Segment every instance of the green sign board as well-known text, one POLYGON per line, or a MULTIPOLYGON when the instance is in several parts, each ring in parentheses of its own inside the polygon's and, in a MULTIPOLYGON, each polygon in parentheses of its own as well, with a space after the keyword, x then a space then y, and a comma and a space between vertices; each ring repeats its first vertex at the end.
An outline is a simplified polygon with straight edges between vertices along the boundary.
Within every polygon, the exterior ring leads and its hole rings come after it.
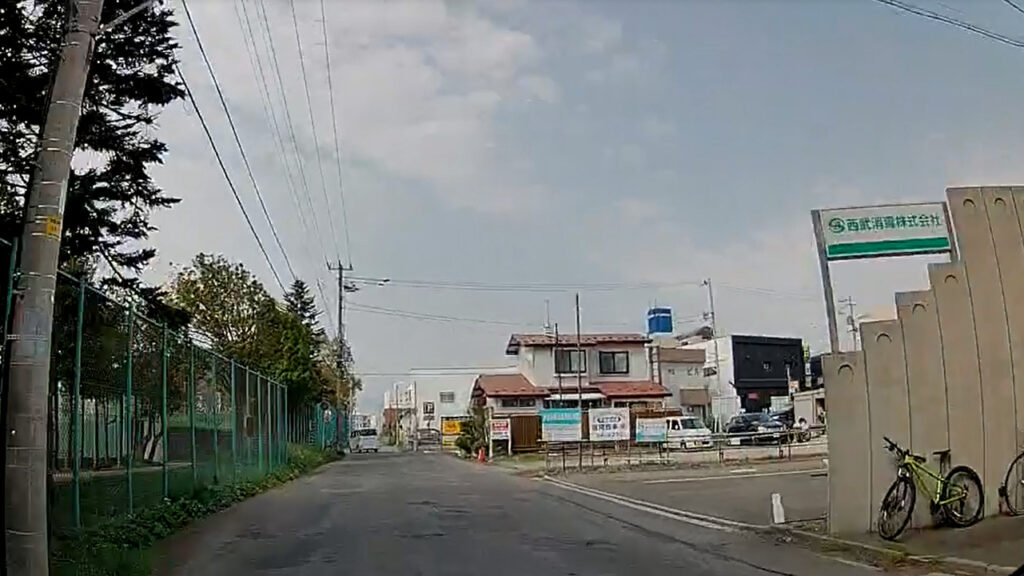
POLYGON ((922 254, 945 253, 951 250, 951 241, 944 203, 928 203, 848 208, 820 211, 823 246, 827 260, 837 260, 922 254))

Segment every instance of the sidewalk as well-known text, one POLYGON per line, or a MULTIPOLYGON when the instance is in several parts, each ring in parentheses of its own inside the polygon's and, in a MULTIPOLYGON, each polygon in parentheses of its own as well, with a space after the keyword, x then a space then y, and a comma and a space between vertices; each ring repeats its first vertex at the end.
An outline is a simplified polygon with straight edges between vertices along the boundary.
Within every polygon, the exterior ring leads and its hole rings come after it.
POLYGON ((1024 565, 1024 516, 1018 517, 999 516, 984 520, 977 525, 964 529, 947 528, 949 527, 912 530, 908 531, 897 543, 886 542, 873 533, 851 538, 857 542, 901 552, 913 557, 929 556, 938 557, 950 556, 984 564, 1010 568, 1024 565))

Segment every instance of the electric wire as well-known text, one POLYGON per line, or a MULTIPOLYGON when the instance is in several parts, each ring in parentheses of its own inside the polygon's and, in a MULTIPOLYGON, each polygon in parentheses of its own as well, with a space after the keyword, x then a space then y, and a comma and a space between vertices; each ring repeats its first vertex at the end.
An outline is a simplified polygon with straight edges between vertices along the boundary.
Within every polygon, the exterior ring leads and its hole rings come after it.
POLYGON ((346 206, 341 154, 337 115, 337 108, 335 104, 335 96, 329 46, 329 39, 327 31, 327 18, 325 6, 325 0, 320 0, 322 31, 327 74, 328 89, 329 91, 336 165, 342 216, 342 223, 345 240, 346 255, 349 267, 353 265, 351 247, 351 239, 346 206))

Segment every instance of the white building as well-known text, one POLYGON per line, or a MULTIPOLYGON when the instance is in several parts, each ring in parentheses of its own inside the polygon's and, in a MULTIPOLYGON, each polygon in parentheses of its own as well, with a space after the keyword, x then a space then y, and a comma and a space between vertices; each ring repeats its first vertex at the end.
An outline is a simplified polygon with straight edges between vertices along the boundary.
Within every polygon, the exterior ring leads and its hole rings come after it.
POLYGON ((663 408, 666 397, 672 395, 664 387, 652 381, 647 352, 648 337, 642 334, 582 334, 578 343, 575 335, 560 335, 557 344, 552 334, 512 334, 506 348, 506 354, 515 357, 515 372, 498 374, 481 374, 474 385, 472 399, 476 404, 491 407, 498 413, 535 413, 543 407, 578 407, 581 394, 584 407, 626 406, 636 408, 663 408))
POLYGON ((430 428, 441 431, 441 418, 468 415, 471 394, 475 379, 482 372, 499 374, 516 372, 514 367, 491 368, 487 367, 474 367, 472 368, 455 368, 415 369, 410 371, 409 378, 416 401, 416 409, 420 428, 430 428))

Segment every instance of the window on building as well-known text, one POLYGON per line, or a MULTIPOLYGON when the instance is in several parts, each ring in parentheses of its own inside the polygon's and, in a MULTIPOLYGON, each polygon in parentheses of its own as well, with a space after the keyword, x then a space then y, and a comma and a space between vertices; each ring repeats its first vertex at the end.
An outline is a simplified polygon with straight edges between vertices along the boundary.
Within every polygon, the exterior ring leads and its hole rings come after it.
POLYGON ((501 398, 501 408, 535 407, 536 403, 536 399, 532 398, 501 398))
POLYGON ((599 351, 599 366, 601 374, 629 374, 629 357, 628 352, 622 351, 599 351))
POLYGON ((569 374, 584 373, 587 371, 586 358, 586 352, 581 350, 580 351, 569 349, 555 349, 555 370, 557 374, 569 374))
POLYGON ((455 393, 451 391, 444 391, 439 393, 439 397, 440 403, 450 404, 455 402, 455 393))

